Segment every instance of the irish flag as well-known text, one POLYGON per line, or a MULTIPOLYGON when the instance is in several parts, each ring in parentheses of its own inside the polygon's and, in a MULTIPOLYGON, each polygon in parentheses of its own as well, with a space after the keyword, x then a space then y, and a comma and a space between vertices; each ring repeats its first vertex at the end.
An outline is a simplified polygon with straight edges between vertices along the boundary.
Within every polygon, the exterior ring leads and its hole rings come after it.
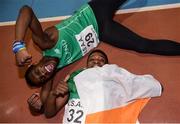
POLYGON ((138 119, 138 116, 142 109, 146 104, 151 97, 156 97, 161 95, 162 88, 159 82, 152 76, 148 74, 144 75, 138 75, 131 73, 125 69, 122 68, 114 64, 106 65, 102 67, 98 67, 87 69, 78 74, 74 79, 79 96, 80 97, 81 109, 83 109, 83 118, 81 123, 136 123, 138 119))

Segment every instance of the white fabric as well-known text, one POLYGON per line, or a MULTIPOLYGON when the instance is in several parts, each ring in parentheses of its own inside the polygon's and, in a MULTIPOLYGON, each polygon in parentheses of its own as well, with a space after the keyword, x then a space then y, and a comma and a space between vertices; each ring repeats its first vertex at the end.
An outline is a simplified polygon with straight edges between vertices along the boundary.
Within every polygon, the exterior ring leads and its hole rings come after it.
POLYGON ((78 99, 72 98, 74 99, 69 99, 68 103, 65 105, 65 109, 63 119, 63 124, 69 124, 82 123, 84 124, 85 120, 85 116, 86 116, 84 113, 84 111, 80 101, 80 99, 78 99))
POLYGON ((136 99, 152 97, 160 96, 161 94, 161 89, 162 89, 160 84, 153 76, 149 75, 136 75, 131 73, 124 69, 113 64, 114 65, 105 65, 102 67, 98 67, 87 69, 82 72, 75 77, 74 79, 77 89, 79 95, 81 100, 82 105, 84 109, 87 114, 93 113, 119 107, 124 106, 133 101, 136 99))

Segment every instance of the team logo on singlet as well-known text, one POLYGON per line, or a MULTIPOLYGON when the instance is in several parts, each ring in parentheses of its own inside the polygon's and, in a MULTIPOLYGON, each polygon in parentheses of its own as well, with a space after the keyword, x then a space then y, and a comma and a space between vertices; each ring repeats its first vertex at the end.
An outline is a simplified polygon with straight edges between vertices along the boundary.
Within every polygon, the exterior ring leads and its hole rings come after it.
POLYGON ((97 34, 95 31, 95 30, 92 25, 90 25, 88 26, 77 35, 75 35, 76 39, 78 42, 81 49, 82 54, 84 55, 90 51, 92 49, 98 45, 99 41, 97 34))

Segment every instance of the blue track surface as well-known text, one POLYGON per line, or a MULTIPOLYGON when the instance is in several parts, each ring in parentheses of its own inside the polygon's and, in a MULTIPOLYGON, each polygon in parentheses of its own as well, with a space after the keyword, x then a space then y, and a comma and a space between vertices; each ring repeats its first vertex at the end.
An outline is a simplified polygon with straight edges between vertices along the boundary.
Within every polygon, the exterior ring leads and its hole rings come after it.
MULTIPOLYGON (((26 4, 33 7, 34 10, 38 17, 38 18, 42 18, 60 16, 71 15, 73 12, 83 4, 87 2, 87 0, 0 0, 0 22, 15 21, 17 17, 19 8, 23 5, 26 4)), ((133 8, 151 6, 169 4, 180 3, 180 0, 128 0, 128 2, 122 6, 122 9, 126 9, 133 8)))

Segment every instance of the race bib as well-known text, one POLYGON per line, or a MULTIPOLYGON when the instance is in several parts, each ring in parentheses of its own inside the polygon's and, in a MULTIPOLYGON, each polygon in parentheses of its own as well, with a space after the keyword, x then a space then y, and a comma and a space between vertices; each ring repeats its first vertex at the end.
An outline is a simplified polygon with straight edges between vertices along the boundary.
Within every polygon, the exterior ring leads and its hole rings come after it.
POLYGON ((82 106, 80 102, 80 99, 70 99, 66 105, 65 108, 64 116, 63 119, 63 123, 66 124, 77 124, 75 123, 81 124, 85 122, 85 114, 82 106))
POLYGON ((81 49, 82 54, 83 56, 87 53, 92 49, 98 45, 99 41, 97 33, 96 34, 95 30, 92 25, 90 25, 88 26, 77 35, 75 35, 76 39, 78 42, 81 49))

